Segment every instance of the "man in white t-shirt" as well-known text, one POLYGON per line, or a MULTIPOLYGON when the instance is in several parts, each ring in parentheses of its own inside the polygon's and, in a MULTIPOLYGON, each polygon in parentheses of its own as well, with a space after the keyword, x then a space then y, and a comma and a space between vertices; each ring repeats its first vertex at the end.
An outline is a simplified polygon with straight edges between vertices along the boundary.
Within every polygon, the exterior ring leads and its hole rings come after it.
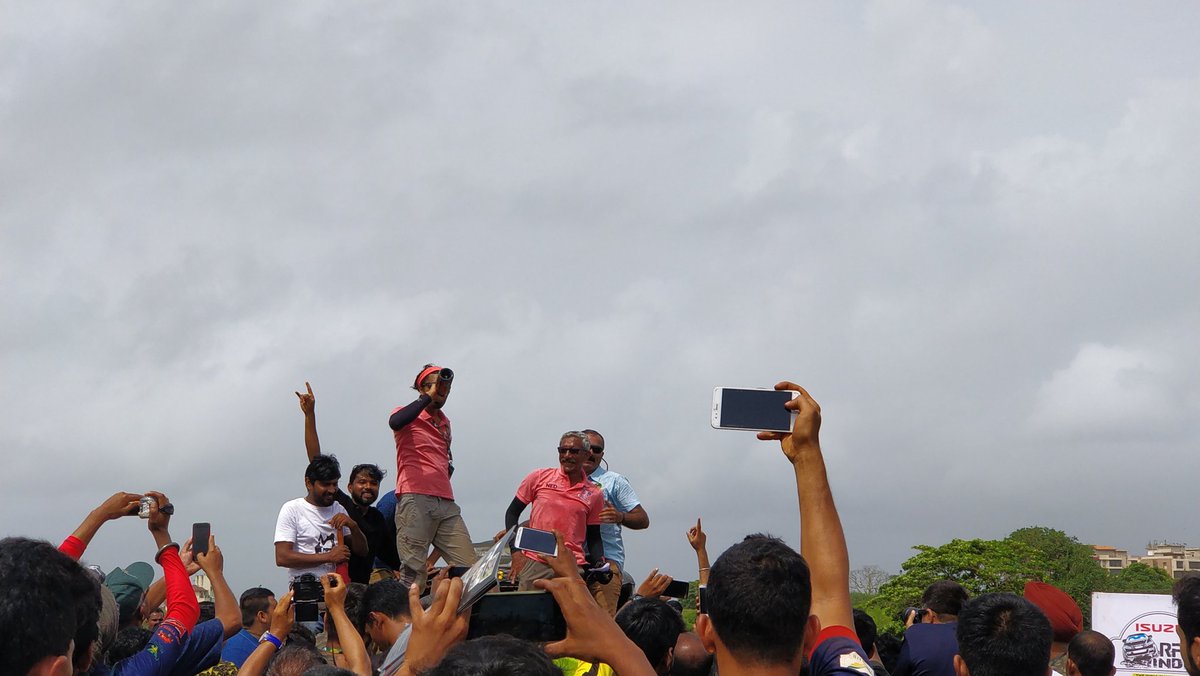
POLYGON ((335 456, 327 455, 316 455, 307 467, 305 474, 306 496, 289 501, 282 506, 277 521, 274 539, 276 566, 288 568, 290 579, 309 572, 318 576, 337 571, 338 566, 348 563, 351 551, 359 555, 366 555, 368 548, 366 538, 344 507, 335 501, 341 469, 335 456), (347 537, 344 544, 338 544, 338 531, 347 537))

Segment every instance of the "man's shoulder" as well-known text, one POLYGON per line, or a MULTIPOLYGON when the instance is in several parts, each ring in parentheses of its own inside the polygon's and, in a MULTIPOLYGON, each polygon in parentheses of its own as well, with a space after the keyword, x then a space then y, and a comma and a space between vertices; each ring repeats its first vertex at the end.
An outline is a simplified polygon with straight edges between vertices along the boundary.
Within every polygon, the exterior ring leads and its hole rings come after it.
POLYGON ((857 674, 861 676, 874 676, 874 671, 870 665, 867 657, 857 641, 841 633, 822 637, 814 649, 810 659, 811 675, 816 676, 827 674, 857 674))

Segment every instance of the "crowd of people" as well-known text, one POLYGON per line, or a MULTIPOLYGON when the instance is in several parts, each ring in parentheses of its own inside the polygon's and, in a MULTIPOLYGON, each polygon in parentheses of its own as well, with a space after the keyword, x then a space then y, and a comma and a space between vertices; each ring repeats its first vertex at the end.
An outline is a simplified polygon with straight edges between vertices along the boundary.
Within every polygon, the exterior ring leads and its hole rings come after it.
MULTIPOLYGON (((342 490, 340 463, 321 452, 312 387, 297 393, 304 421, 306 495, 283 504, 275 526, 275 560, 293 582, 282 594, 257 586, 236 597, 224 577, 225 560, 215 537, 181 544, 171 533, 172 502, 162 492, 116 493, 94 509, 60 545, 14 535, 0 540, 0 674, 193 674, 524 675, 768 674, 938 676, 1113 676, 1113 642, 1083 628, 1082 616, 1069 595, 1035 581, 1022 594, 984 594, 973 598, 955 581, 934 582, 905 619, 907 628, 900 646, 884 646, 869 615, 851 607, 848 551, 820 448, 821 407, 801 386, 782 381, 775 388, 798 393, 787 405, 795 414, 791 432, 761 432, 758 439, 777 442, 793 472, 799 509, 800 551, 769 535, 751 534, 710 561, 701 521, 686 531, 697 558, 699 612, 690 631, 677 604, 663 596, 672 580, 654 570, 633 592, 625 583, 623 528, 648 529, 651 520, 628 479, 606 467, 604 435, 589 429, 564 433, 558 442, 558 466, 531 471, 515 489, 498 542, 520 524, 554 533, 555 553, 513 552, 511 572, 516 592, 500 587, 492 593, 551 594, 565 624, 565 637, 540 644, 499 632, 470 638, 471 611, 463 608, 464 581, 453 574, 476 562, 476 551, 452 491, 451 423, 444 410, 454 381, 451 370, 426 364, 412 382, 418 398, 394 410, 388 419, 396 445, 395 490, 380 491, 387 472, 374 464, 353 466, 342 490), (145 517, 161 578, 144 562, 106 572, 79 563, 104 522, 138 514, 145 517), (199 603, 189 577, 202 570, 212 584, 212 603, 199 603)), ((1180 579, 1175 592, 1182 652, 1189 675, 1200 676, 1200 582, 1200 576, 1180 579)))

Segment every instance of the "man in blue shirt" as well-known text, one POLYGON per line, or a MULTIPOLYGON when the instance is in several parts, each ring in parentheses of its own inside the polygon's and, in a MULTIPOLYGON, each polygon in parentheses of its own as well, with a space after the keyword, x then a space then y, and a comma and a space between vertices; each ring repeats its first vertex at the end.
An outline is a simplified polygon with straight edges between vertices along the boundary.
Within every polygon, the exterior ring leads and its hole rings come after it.
POLYGON ((956 636, 958 615, 970 595, 961 585, 951 580, 940 580, 929 585, 923 593, 919 618, 915 618, 906 631, 893 676, 955 676, 954 657, 959 652, 956 636))
POLYGON ((227 640, 221 653, 221 660, 231 662, 240 668, 248 657, 257 647, 264 632, 269 631, 272 614, 276 605, 276 598, 271 590, 261 587, 254 587, 243 592, 239 600, 242 625, 241 631, 227 640))
POLYGON ((584 470, 592 481, 600 485, 604 492, 605 506, 601 514, 601 535, 605 558, 614 571, 610 581, 602 584, 595 581, 589 583, 589 589, 599 605, 612 616, 616 614, 625 563, 625 557, 622 535, 622 527, 638 530, 648 528, 650 520, 631 484, 624 476, 600 466, 605 454, 605 440, 596 430, 584 430, 591 444, 591 455, 584 459, 584 470))

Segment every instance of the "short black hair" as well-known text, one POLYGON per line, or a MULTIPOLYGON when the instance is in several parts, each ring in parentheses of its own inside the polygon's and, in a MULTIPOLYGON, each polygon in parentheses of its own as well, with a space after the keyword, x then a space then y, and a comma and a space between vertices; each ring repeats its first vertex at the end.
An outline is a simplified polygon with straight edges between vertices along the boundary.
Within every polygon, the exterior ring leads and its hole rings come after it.
POLYGON ((198 604, 200 613, 197 620, 197 624, 201 623, 215 618, 215 602, 211 601, 199 601, 198 604))
POLYGON ((1092 630, 1084 630, 1076 635, 1069 643, 1067 649, 1067 656, 1076 666, 1082 676, 1110 676, 1115 663, 1115 650, 1113 641, 1103 634, 1092 630))
POLYGON ((108 662, 115 666, 119 661, 127 659, 141 652, 146 646, 153 634, 152 630, 143 628, 138 625, 132 625, 120 630, 117 634, 108 652, 108 662))
POLYGON ((922 597, 922 606, 931 610, 939 616, 957 616, 961 611, 963 604, 968 600, 970 596, 966 589, 959 583, 949 580, 939 580, 929 585, 924 591, 922 597))
POLYGON ((439 664, 429 671, 424 672, 422 676, 562 676, 562 672, 538 645, 506 635, 494 635, 481 637, 460 643, 452 647, 439 664))
POLYGON ((356 465, 352 469, 348 479, 348 483, 353 483, 359 473, 365 473, 373 480, 380 483, 387 473, 375 464, 365 463, 356 465))
MULTIPOLYGON (((1177 608, 1177 622, 1189 644, 1200 635, 1200 574, 1190 573, 1185 575, 1175 583, 1172 596, 1177 608)), ((1187 646, 1182 646, 1185 650, 1187 646)))
POLYGON ((341 476, 339 463, 335 455, 317 454, 310 462, 306 469, 305 478, 313 482, 321 481, 326 482, 335 481, 339 480, 341 476))
POLYGON ((0 673, 26 673, 38 662, 47 657, 65 655, 71 641, 75 640, 75 651, 70 657, 73 663, 87 654, 99 633, 97 624, 101 603, 98 579, 78 563, 46 541, 19 537, 0 539, 0 626, 6 628, 0 634, 0 673))
POLYGON ((878 633, 876 624, 873 618, 863 610, 855 608, 853 610, 854 628, 860 643, 864 651, 868 656, 875 651, 875 645, 878 633))
POLYGON ((302 673, 302 676, 355 676, 353 671, 332 665, 326 664, 320 664, 309 668, 302 673))
POLYGON ((989 593, 978 596, 964 604, 958 620, 956 633, 960 655, 972 676, 1044 676, 1048 667, 1052 640, 1052 631, 1049 621, 1038 607, 1022 597, 1009 593, 989 593))
POLYGON ((392 618, 406 618, 410 617, 408 590, 406 586, 397 580, 383 580, 368 587, 358 604, 358 609, 356 622, 361 632, 368 623, 370 612, 378 612, 392 618))
POLYGON ((721 640, 732 653, 765 664, 791 663, 801 651, 811 606, 811 580, 808 565, 800 555, 780 539, 756 533, 729 548, 713 563, 706 592, 710 622, 721 640))
POLYGON ((270 607, 269 599, 275 595, 272 591, 263 587, 253 587, 243 592, 239 599, 242 626, 247 628, 253 625, 259 612, 267 612, 270 607))
POLYGON ((660 599, 649 597, 635 600, 625 605, 615 616, 615 621, 628 638, 633 641, 646 656, 651 665, 657 668, 664 663, 669 650, 674 647, 679 636, 686 628, 682 618, 676 610, 660 599))

